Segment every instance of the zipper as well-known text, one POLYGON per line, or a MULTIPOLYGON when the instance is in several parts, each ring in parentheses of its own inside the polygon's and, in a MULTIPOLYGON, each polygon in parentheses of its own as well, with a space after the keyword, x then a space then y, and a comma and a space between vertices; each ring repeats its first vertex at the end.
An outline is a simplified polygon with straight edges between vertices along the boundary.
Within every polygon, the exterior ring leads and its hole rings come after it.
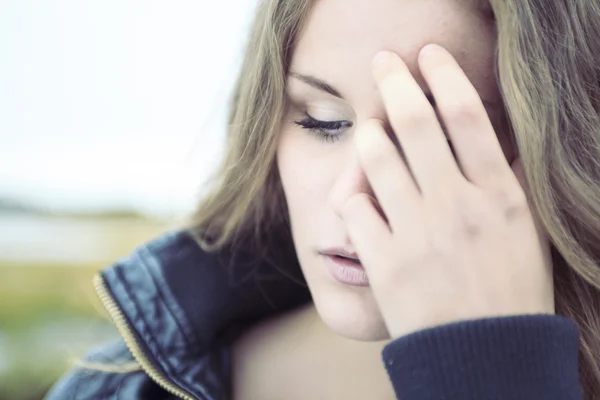
POLYGON ((198 400, 185 391, 168 380, 163 373, 158 371, 147 358, 138 344, 132 330, 117 303, 110 294, 102 277, 100 271, 94 275, 93 284, 95 290, 113 322, 115 323, 117 329, 134 358, 147 375, 157 384, 170 393, 184 400, 198 400))

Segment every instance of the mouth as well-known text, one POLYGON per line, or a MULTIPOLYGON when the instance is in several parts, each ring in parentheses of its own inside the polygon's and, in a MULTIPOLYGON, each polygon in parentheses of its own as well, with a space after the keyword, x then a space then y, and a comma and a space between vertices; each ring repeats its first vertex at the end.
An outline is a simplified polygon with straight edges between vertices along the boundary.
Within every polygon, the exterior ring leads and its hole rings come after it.
POLYGON ((360 264, 360 260, 357 254, 353 249, 345 247, 334 247, 326 249, 319 251, 320 254, 332 257, 337 257, 355 262, 360 264))
POLYGON ((324 254, 324 263, 333 279, 339 283, 352 286, 365 287, 369 287, 369 281, 365 269, 358 258, 345 256, 338 254, 324 254))
POLYGON ((328 255, 335 260, 337 260, 343 262, 349 262, 356 265, 358 267, 362 267, 362 265, 360 259, 357 258, 347 257, 339 255, 328 255))

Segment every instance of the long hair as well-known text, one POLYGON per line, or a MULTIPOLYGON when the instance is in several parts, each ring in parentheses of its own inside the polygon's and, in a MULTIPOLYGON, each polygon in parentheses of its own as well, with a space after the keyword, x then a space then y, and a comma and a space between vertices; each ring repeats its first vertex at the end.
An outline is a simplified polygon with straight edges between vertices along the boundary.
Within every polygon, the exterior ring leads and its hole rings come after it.
MULTIPOLYGON (((556 312, 574 320, 580 329, 580 375, 587 399, 600 390, 600 64, 600 3, 596 0, 491 0, 487 6, 493 14, 497 30, 496 73, 513 138, 516 143, 528 184, 528 200, 550 238, 554 272, 556 312)), ((262 0, 251 32, 245 57, 232 99, 229 118, 226 155, 213 180, 211 191, 200 202, 187 227, 205 251, 215 251, 227 247, 245 249, 283 271, 299 268, 292 241, 285 200, 276 166, 275 154, 281 120, 286 108, 285 83, 294 44, 304 25, 314 0, 262 0)))

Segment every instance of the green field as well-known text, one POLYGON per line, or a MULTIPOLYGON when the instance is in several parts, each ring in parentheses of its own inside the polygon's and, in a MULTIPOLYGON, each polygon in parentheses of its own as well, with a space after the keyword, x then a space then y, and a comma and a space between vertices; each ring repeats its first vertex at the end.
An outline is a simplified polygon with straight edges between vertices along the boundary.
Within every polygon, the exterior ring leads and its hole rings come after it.
POLYGON ((165 225, 142 221, 92 220, 70 221, 58 220, 54 222, 47 219, 32 224, 30 220, 4 220, 13 224, 13 229, 0 230, 0 400, 40 400, 55 381, 71 367, 73 362, 91 347, 116 337, 117 333, 105 312, 92 286, 92 278, 95 273, 117 259, 128 254, 138 245, 166 230, 165 225), (5 254, 12 255, 11 259, 1 260, 5 254), (83 254, 71 251, 81 249, 83 254), (18 233, 23 236, 15 238, 18 233))
POLYGON ((64 267, 53 265, 15 266, 13 262, 10 266, 0 264, 0 342, 2 350, 0 372, 0 399, 40 399, 52 383, 69 368, 71 363, 93 344, 107 340, 114 335, 113 329, 96 297, 91 283, 93 274, 100 266, 78 267, 64 267))

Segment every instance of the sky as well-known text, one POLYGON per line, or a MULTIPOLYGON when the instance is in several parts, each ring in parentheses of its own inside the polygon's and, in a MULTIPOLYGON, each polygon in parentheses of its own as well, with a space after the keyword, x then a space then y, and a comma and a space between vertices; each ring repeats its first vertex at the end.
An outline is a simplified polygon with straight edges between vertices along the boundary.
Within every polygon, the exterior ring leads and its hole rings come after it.
POLYGON ((191 210, 201 191, 201 185, 222 156, 225 133, 227 103, 240 63, 257 0, 235 0, 225 1, 187 0, 166 1, 146 0, 2 0, 0 4, 0 198, 9 197, 56 210, 99 210, 116 207, 130 207, 148 215, 162 217, 179 216, 191 210))

